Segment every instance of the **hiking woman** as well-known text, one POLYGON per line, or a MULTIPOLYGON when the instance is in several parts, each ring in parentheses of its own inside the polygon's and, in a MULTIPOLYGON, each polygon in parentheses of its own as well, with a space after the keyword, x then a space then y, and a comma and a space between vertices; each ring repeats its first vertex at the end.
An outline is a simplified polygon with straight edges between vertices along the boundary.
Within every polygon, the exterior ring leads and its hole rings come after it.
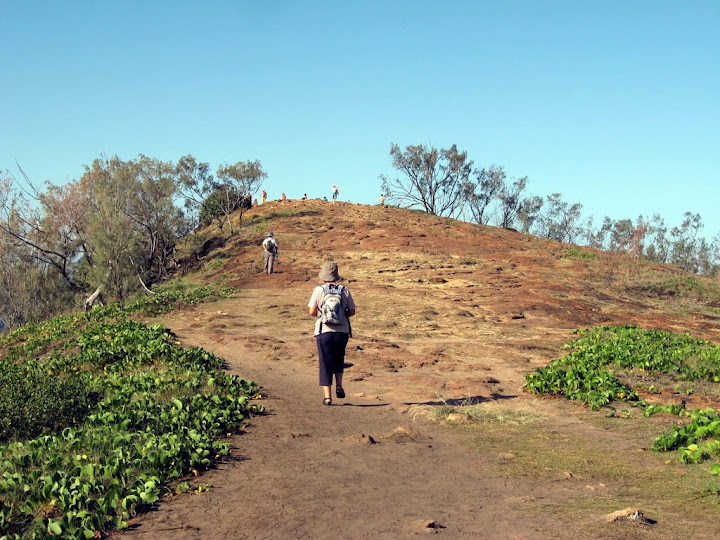
POLYGON ((324 284, 315 287, 308 305, 308 311, 311 316, 317 316, 314 333, 316 340, 319 356, 319 384, 323 389, 324 398, 323 405, 332 405, 331 388, 334 375, 336 398, 344 398, 343 379, 345 352, 348 340, 351 335, 350 317, 355 314, 356 308, 350 292, 348 288, 338 283, 341 279, 338 273, 338 265, 333 262, 325 262, 320 270, 319 278, 324 284))

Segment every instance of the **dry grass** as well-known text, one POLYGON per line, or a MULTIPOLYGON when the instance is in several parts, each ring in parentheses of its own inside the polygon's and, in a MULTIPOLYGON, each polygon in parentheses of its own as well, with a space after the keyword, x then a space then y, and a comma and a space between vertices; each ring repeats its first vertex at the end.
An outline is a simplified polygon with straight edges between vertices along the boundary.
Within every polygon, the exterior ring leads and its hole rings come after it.
POLYGON ((712 478, 708 473, 709 465, 687 466, 679 463, 674 453, 659 454, 640 447, 647 437, 642 422, 624 421, 623 435, 618 434, 618 425, 611 431, 592 428, 581 434, 573 429, 563 430, 545 420, 522 425, 498 424, 487 425, 467 424, 456 427, 469 435, 466 443, 474 450, 497 464, 509 477, 536 483, 548 482, 548 490, 560 490, 555 495, 539 498, 527 506, 528 513, 557 516, 558 521, 569 522, 568 516, 575 516, 575 529, 567 532, 579 539, 602 538, 716 538, 720 530, 713 517, 717 512, 718 499, 714 496, 704 497, 702 492, 711 484, 712 478), (639 508, 648 518, 658 521, 656 525, 640 526, 630 523, 606 523, 603 515, 628 507, 639 508))
POLYGON ((531 410, 527 406, 517 405, 510 406, 493 402, 476 403, 471 400, 466 400, 457 405, 452 405, 445 402, 441 405, 412 405, 408 412, 415 418, 419 416, 426 417, 434 421, 453 423, 498 424, 518 426, 534 423, 544 417, 540 414, 531 410))

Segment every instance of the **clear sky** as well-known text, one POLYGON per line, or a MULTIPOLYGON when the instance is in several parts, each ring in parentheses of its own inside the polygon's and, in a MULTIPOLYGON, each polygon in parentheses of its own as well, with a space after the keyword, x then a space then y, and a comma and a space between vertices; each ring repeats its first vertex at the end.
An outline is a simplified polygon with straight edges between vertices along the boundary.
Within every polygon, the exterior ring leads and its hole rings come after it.
POLYGON ((562 193, 565 201, 583 203, 585 216, 621 218, 660 213, 672 225, 679 223, 685 210, 701 213, 706 226, 702 234, 709 238, 720 232, 720 24, 720 1, 425 1, 421 0, 309 1, 36 1, 0 0, 0 168, 18 177, 17 163, 36 181, 66 182, 81 177, 84 166, 103 154, 129 160, 140 154, 173 162, 186 153, 213 165, 259 158, 270 177, 265 184, 270 196, 329 196, 332 183, 339 184, 341 199, 374 204, 380 194, 378 175, 392 173, 389 144, 459 145, 478 166, 503 165, 510 177, 528 176, 528 194, 562 193))

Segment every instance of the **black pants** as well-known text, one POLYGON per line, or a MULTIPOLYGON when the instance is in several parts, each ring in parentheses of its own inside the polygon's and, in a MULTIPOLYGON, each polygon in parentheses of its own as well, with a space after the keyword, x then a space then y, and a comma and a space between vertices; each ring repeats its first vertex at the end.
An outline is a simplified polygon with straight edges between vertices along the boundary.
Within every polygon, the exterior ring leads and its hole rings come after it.
POLYGON ((317 335, 316 339, 319 356, 319 386, 332 386, 333 374, 343 373, 344 369, 345 350, 349 339, 349 334, 338 332, 327 332, 317 335))

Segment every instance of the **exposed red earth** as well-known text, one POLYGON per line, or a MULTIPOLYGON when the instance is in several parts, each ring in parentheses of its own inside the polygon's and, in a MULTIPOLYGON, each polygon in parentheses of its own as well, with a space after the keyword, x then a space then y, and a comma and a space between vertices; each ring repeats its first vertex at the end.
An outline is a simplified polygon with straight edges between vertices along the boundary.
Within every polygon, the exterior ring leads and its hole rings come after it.
POLYGON ((694 299, 649 294, 643 285, 679 274, 678 270, 599 251, 596 258, 576 260, 566 255, 571 247, 503 229, 474 225, 401 209, 315 201, 288 201, 267 204, 245 213, 243 233, 206 252, 196 271, 201 280, 239 287, 235 297, 180 310, 160 319, 187 345, 201 346, 226 359, 229 370, 262 385, 267 414, 254 418, 244 434, 233 437, 233 459, 192 481, 211 489, 169 497, 152 512, 137 518, 123 536, 143 538, 410 538, 434 533, 446 538, 716 538, 720 533, 716 500, 696 494, 711 481, 706 472, 648 450, 651 440, 676 419, 666 417, 640 418, 631 411, 614 419, 563 400, 538 398, 523 391, 524 375, 562 355, 574 329, 603 324, 630 324, 682 332, 719 341, 717 306, 694 299), (345 381, 347 398, 324 408, 317 380, 317 356, 306 306, 323 260, 336 260, 357 304, 345 381), (272 229, 281 246, 277 274, 260 274, 260 240, 272 229), (482 418, 469 424, 461 413, 439 422, 431 418, 433 409, 473 404, 482 418), (606 515, 632 506, 649 520, 606 519, 606 515))

